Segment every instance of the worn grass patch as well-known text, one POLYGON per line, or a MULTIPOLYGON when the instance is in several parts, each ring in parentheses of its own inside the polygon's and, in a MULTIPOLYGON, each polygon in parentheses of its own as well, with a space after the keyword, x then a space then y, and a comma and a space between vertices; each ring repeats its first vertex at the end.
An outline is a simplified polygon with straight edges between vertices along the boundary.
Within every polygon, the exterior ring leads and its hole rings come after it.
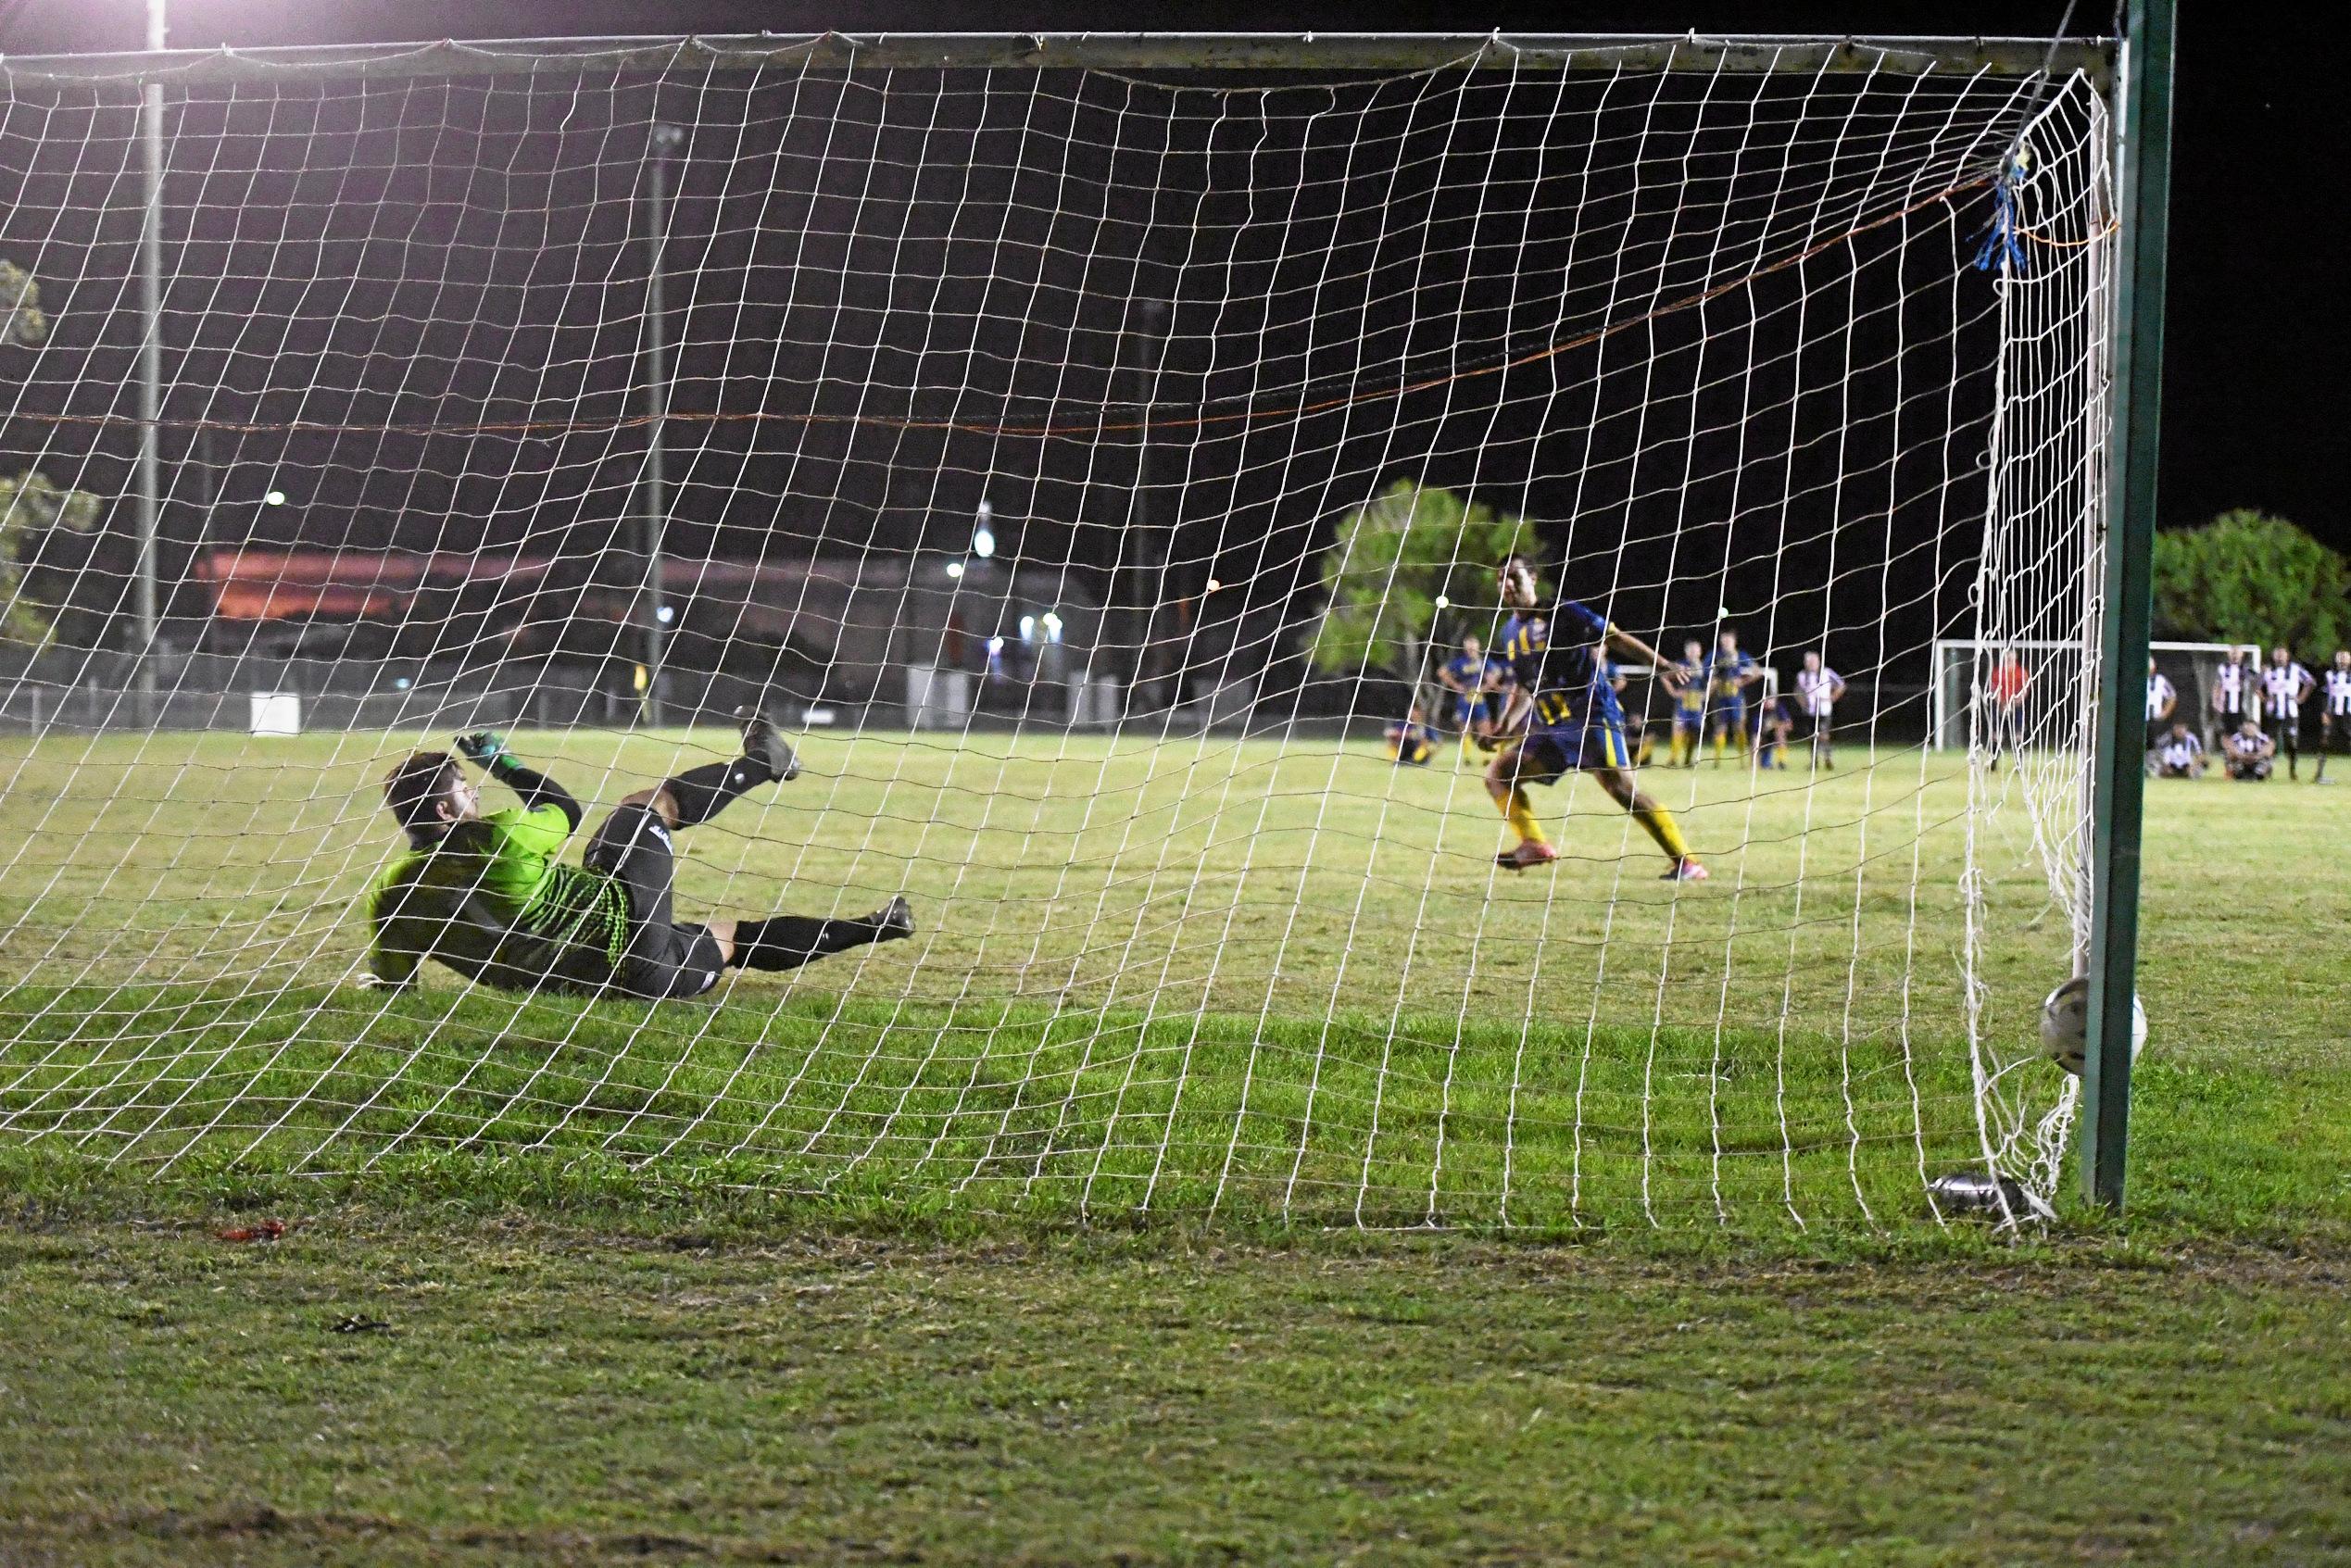
POLYGON ((2343 1261, 2119 1249, 1845 1264, 1750 1253, 1669 1262, 1607 1245, 1538 1249, 1365 1237, 1294 1251, 1157 1238, 948 1245, 639 1230, 616 1236, 517 1218, 460 1228, 362 1206, 321 1216, 273 1246, 220 1243, 200 1228, 77 1222, 0 1233, 0 1492, 14 1561, 313 1562, 582 1561, 1226 1562, 1301 1561, 2004 1563, 2064 1558, 2314 1563, 2351 1554, 2351 1297, 2343 1261))

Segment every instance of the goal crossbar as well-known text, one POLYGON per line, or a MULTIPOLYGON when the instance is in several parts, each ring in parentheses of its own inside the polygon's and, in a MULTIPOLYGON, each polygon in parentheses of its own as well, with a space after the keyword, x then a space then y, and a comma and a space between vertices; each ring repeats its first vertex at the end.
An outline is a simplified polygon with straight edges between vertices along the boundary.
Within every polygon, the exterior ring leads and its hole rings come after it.
POLYGON ((1778 35, 1502 34, 1497 33, 910 33, 568 38, 0 56, 0 83, 222 84, 308 78, 451 78, 555 70, 643 71, 953 69, 1387 71, 1446 68, 1535 73, 1610 70, 1725 74, 1833 73, 2084 77, 2104 92, 2115 60, 2111 39, 1901 37, 1831 39, 1778 35))

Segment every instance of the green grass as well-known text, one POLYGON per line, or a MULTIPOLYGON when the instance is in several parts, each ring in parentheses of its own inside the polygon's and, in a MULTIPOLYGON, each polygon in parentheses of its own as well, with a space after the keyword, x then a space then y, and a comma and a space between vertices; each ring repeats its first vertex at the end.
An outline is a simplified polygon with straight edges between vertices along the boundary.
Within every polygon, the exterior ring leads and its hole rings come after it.
MULTIPOLYGON (((1473 771, 1395 770, 1369 750, 1213 738, 1152 745, 1089 737, 815 737, 805 777, 692 834, 680 896, 685 909, 860 910, 903 888, 924 924, 918 940, 733 985, 713 1004, 594 1008, 469 994, 453 981, 394 1005, 343 985, 363 945, 352 902, 390 847, 372 782, 405 742, 358 734, 258 743, 233 736, 162 735, 22 748, 0 821, 22 847, 1 895, 0 1122, 41 1154, 157 1168, 348 1173, 429 1149, 616 1160, 817 1193, 850 1192, 984 1211, 1188 1212, 1371 1223, 1913 1223, 1924 1174, 1980 1159, 1958 960, 1967 787, 1947 759, 1848 751, 1842 772, 1750 777, 1734 768, 1653 776, 1717 872, 1703 889, 1656 882, 1662 860, 1624 815, 1581 783, 1545 795, 1565 859, 1523 879, 1493 868, 1502 831, 1473 771)), ((2018 809, 1980 840, 1992 894, 1980 955, 1995 1054, 2017 1062, 2005 1096, 2037 1115, 2064 1083, 2032 1044, 2033 1006, 2068 960, 2018 809)), ((725 744, 710 733, 526 738, 525 746, 606 799, 725 744)))
POLYGON ((2351 1382, 2340 1351, 2351 1324, 2342 1267, 2243 1254, 2197 1262, 2152 1256, 1842 1264, 1748 1259, 1664 1264, 1607 1250, 1378 1242, 1282 1251, 1095 1242, 937 1247, 801 1235, 610 1234, 514 1219, 474 1228, 346 1208, 270 1247, 218 1243, 198 1229, 81 1225, 0 1233, 0 1499, 6 1562, 282 1563, 601 1562, 2003 1563, 2094 1561, 2309 1563, 2351 1559, 2351 1382))
MULTIPOLYGON (((1719 881, 1673 901, 1594 797, 1579 792, 1555 881, 1489 884, 1493 819, 1461 780, 1273 750, 961 752, 820 740, 815 781, 699 845, 685 903, 859 907, 903 884, 928 917, 928 940, 684 1008, 586 1007, 438 986, 384 1009, 336 982, 351 952, 342 907, 382 854, 363 789, 381 741, 247 742, 164 736, 0 758, 11 843, 0 1013, 0 1562, 2351 1562, 2351 1065, 2333 965, 2351 897, 2335 860, 2351 802, 2307 786, 2160 785, 2152 789, 2144 987, 2156 1027, 2135 1085, 2131 1213, 2014 1240, 1927 1218, 1916 1173, 1973 1148, 1955 980, 1958 782, 1911 757, 1788 793, 1701 772, 1688 819, 1719 881), (217 1224, 292 1220, 276 1245, 218 1241, 217 1224)), ((1993 1027, 2022 1030, 2058 946, 2013 810, 1992 841, 1993 1027)), ((676 743, 629 742, 602 794, 669 766, 676 743)), ((576 736, 573 773, 615 752, 576 736)))

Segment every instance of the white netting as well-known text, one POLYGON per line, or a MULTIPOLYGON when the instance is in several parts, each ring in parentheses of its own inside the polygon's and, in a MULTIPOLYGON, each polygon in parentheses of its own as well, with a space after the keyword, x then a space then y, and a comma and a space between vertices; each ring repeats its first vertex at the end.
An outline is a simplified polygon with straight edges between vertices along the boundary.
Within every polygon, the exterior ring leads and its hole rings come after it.
MULTIPOLYGON (((2065 1078, 2053 1098, 2035 1031, 2039 998, 2026 984, 2003 985, 2002 868, 2039 869, 2048 902, 2026 924, 2063 939, 2062 964, 2046 965, 2047 941, 2030 948, 2050 985, 2085 967, 2091 910, 2090 793, 2103 575, 2112 217, 2104 104, 2085 94, 2060 98, 2030 122, 2017 146, 2013 189, 2019 246, 2000 263, 2002 341, 1991 453, 1992 501, 1975 584, 1976 624, 1966 650, 1965 708, 1970 777, 1968 952, 1970 1042, 1986 1148, 1993 1162, 2043 1203, 2056 1188, 2079 1099, 2079 1080, 2065 1078)), ((1948 714, 1957 693, 1939 658, 1937 707, 1948 714)))
POLYGON ((1928 744, 1937 638, 2093 646, 2104 407, 2105 123, 2093 86, 1885 60, 1861 71, 1666 71, 1505 51, 1427 72, 1159 82, 1107 71, 824 67, 348 77, 268 71, 166 92, 159 649, 135 658, 139 125, 132 90, 2 77, 0 309, 11 308, 0 425, 8 509, 0 1151, 158 1169, 387 1170, 452 1150, 629 1165, 886 1203, 1244 1212, 1354 1223, 1880 1222, 1920 1212, 1927 1176, 1990 1160, 2048 1193, 2071 1097, 2031 1030, 2078 925, 2085 683, 2046 696, 2012 768, 1928 744), (377 782, 398 757, 485 724, 602 812, 630 790, 730 753, 725 714, 755 701, 795 734, 808 771, 681 835, 683 915, 855 914, 904 892, 920 934, 681 1002, 585 1001, 468 987, 444 970, 396 997, 357 989, 363 891, 397 844, 377 782), (1377 740, 1453 640, 1501 630, 1489 545, 1514 516, 1531 523, 1545 579, 1666 653, 1735 627, 1783 701, 1805 649, 1842 674, 1834 771, 1764 770, 1751 746, 1664 770, 1673 698, 1645 670, 1626 685, 1631 745, 1714 879, 1675 885, 1641 829, 1586 781, 1535 794, 1560 860, 1522 875, 1494 865, 1507 832, 1444 724, 1430 767, 1392 766, 1377 740), (1973 268, 2005 158, 2022 135, 2021 274, 1973 268), (1354 585, 1373 670, 1313 659, 1331 582, 1354 585), (654 365, 666 363, 660 484, 649 471, 654 365), (1353 514, 1380 517, 1440 521, 1402 544, 1353 514), (664 310, 650 316, 648 224, 658 221, 664 310))

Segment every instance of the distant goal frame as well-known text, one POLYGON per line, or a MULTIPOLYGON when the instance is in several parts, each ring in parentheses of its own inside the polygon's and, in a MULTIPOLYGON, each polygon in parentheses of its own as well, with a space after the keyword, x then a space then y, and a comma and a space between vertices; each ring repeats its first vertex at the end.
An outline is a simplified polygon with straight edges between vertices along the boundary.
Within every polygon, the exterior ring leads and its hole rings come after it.
MULTIPOLYGON (((1928 746, 1941 751, 1965 750, 1969 743, 1965 729, 1969 700, 1955 701, 1944 674, 1951 668, 1950 654, 1959 652, 1995 654, 2005 652, 2041 653, 2079 652, 2089 661, 2096 653, 2077 644, 2052 639, 2006 640, 1980 638, 1935 638, 1930 646, 1932 675, 1928 693, 1929 715, 1928 746)), ((2147 643, 2149 656, 2170 654, 2226 656, 2232 652, 2244 652, 2257 661, 2262 652, 2260 644, 2161 640, 2147 643)))

